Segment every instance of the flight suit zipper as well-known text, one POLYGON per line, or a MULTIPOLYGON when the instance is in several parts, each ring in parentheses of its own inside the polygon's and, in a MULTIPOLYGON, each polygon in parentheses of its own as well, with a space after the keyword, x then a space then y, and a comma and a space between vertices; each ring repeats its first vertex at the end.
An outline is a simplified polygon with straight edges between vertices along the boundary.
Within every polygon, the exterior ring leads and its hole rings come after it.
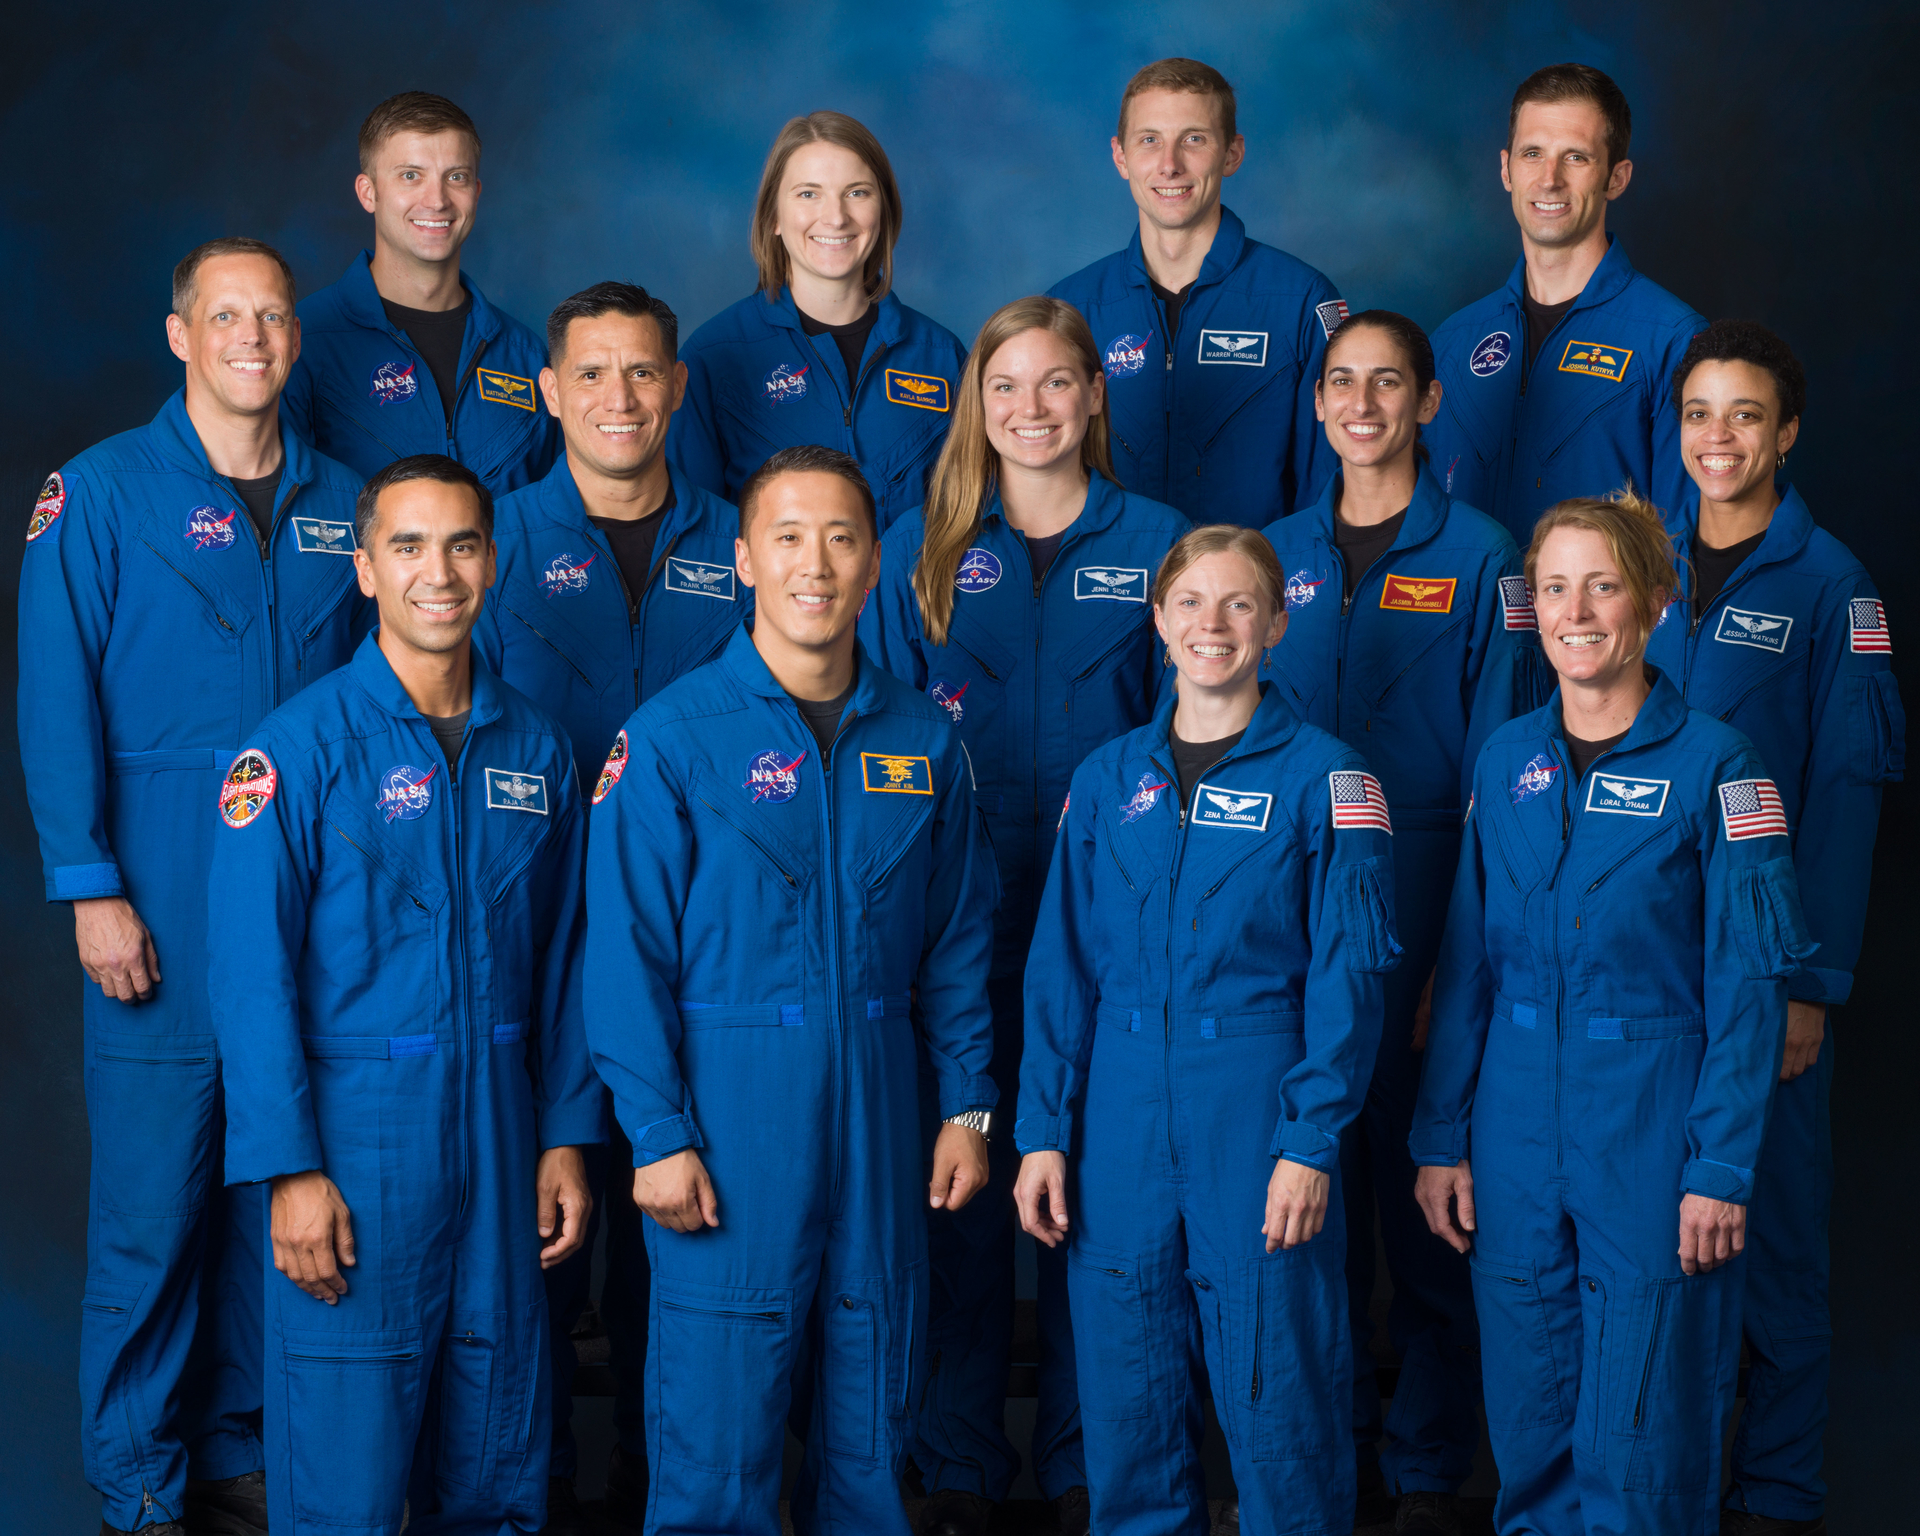
MULTIPOLYGON (((845 1111, 851 1092, 849 1053, 844 1042, 840 942, 840 888, 834 842, 832 760, 835 746, 845 733, 847 721, 857 717, 850 707, 836 726, 835 733, 822 754, 821 786, 825 851, 823 890, 827 935, 828 1002, 827 1029, 828 1049, 835 1054, 839 1090, 834 1096, 831 1187, 837 1195, 841 1184, 845 1146, 845 1111)), ((795 704, 788 705, 809 737, 812 731, 795 704)))
POLYGON ((1551 935, 1552 1010, 1555 1035, 1554 1082, 1552 1100, 1552 1142, 1555 1168, 1563 1165, 1562 1113, 1566 1022, 1564 1017, 1565 985, 1561 967, 1560 928, 1563 912, 1558 880, 1564 866, 1570 846, 1571 816, 1567 787, 1570 765, 1559 761, 1550 746, 1549 754, 1559 766, 1561 823, 1560 850, 1547 885, 1552 905, 1551 935))
POLYGON ((455 395, 446 415, 447 456, 459 460, 455 426, 468 381, 476 377, 480 361, 490 343, 489 339, 483 338, 477 343, 473 354, 456 385, 455 395))
POLYGON ((1163 1079, 1166 1089, 1166 1141, 1170 1167, 1177 1170, 1180 1163, 1174 1132, 1173 1053, 1175 1014, 1175 992, 1173 944, 1175 904, 1179 871, 1183 861, 1186 830, 1185 793, 1176 775, 1150 756, 1149 760, 1174 792, 1177 817, 1173 854, 1169 870, 1166 914, 1164 967, 1166 994, 1163 1010, 1163 1079))
MULTIPOLYGON (((630 616, 630 636, 633 690, 633 707, 637 709, 641 701, 641 674, 644 661, 644 637, 645 615, 657 578, 669 559, 682 534, 677 532, 656 555, 650 566, 643 589, 636 600, 629 594, 630 616)), ((625 592, 625 580, 623 575, 622 588, 625 592)))
POLYGON ((470 721, 458 750, 449 764, 449 800, 454 849, 454 877, 449 883, 458 972, 452 989, 454 1046, 460 1061, 459 1126, 461 1156, 459 1214, 464 1220, 469 1206, 471 1167, 471 1121, 473 1050, 467 1034, 471 1016, 469 962, 466 931, 464 845, 459 772, 474 732, 470 721))

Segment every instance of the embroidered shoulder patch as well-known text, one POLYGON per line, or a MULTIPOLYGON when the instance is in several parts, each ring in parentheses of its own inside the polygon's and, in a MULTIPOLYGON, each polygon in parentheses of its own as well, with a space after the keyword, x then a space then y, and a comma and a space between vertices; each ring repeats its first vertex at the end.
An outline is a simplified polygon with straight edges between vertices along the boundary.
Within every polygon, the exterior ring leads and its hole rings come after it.
POLYGON ((1389 810, 1382 788, 1371 773, 1357 770, 1341 770, 1330 773, 1329 778, 1333 827, 1337 829, 1370 828, 1392 833, 1389 810))
POLYGON ((63 477, 56 471, 48 477, 37 497, 26 534, 26 542, 33 543, 54 526, 63 511, 67 496, 63 477))
POLYGON ((1537 616, 1531 593, 1523 576, 1516 575, 1498 578, 1504 617, 1504 626, 1507 631, 1538 631, 1537 616))
POLYGON ((1789 830, 1782 800, 1773 781, 1766 779, 1749 779, 1727 782, 1717 787, 1726 838, 1730 841, 1773 835, 1788 836, 1789 830))
POLYGON ((1325 335, 1330 338, 1334 330, 1349 317, 1349 307, 1344 299, 1335 299, 1316 305, 1316 314, 1322 324, 1325 335))
POLYGON ((598 805, 607 798, 625 771, 629 756, 629 740, 626 732, 623 728, 617 735, 591 796, 591 804, 598 805))
POLYGON ((1884 604, 1880 599, 1859 598, 1851 600, 1849 613, 1850 631, 1850 650, 1856 653, 1891 654, 1890 632, 1886 620, 1884 604))
POLYGON ((234 759, 223 780, 219 795, 219 809, 222 819, 228 826, 239 829, 251 824, 274 796, 277 788, 277 773, 267 755, 261 749, 246 749, 234 759))

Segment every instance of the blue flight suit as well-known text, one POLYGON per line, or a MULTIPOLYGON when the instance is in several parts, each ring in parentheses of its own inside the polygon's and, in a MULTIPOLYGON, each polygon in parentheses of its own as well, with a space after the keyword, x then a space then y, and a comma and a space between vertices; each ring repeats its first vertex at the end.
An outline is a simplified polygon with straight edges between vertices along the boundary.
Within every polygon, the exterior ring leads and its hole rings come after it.
POLYGON ((1197 279, 1186 289, 1175 336, 1167 337, 1163 307, 1154 294, 1137 229, 1127 247, 1056 283, 1048 292, 1082 310, 1104 359, 1115 471, 1128 489, 1175 506, 1197 524, 1220 522, 1258 527, 1314 501, 1338 462, 1314 415, 1314 393, 1328 336, 1348 312, 1329 279, 1297 258, 1249 238, 1239 217, 1222 207, 1219 227, 1197 279))
POLYGON ((464 273, 460 280, 471 300, 459 364, 459 381, 450 423, 426 361, 403 331, 388 320, 370 270, 371 252, 363 250, 340 280, 298 302, 302 349, 281 400, 282 415, 322 450, 352 467, 363 481, 398 458, 425 453, 443 453, 472 469, 497 497, 542 478, 562 450, 562 435, 539 395, 537 379, 548 358, 544 339, 491 304, 464 273))
POLYGON ((1748 1205, 1785 1033, 1786 979, 1809 951, 1777 792, 1745 736, 1687 705, 1662 672, 1624 739, 1573 782, 1559 698, 1495 731, 1480 756, 1443 947, 1411 1149, 1416 1165, 1451 1166, 1470 1156, 1478 1223, 1470 1259, 1482 1332, 1486 1415, 1502 1482, 1495 1518, 1500 1532, 1698 1536, 1718 1529, 1720 1451, 1739 1363, 1742 1259, 1687 1277, 1676 1255, 1682 1194, 1748 1205))
MULTIPOLYGON (((948 644, 928 644, 912 582, 925 532, 919 509, 899 520, 883 545, 881 580, 861 614, 861 639, 873 657, 947 709, 967 746, 1003 886, 988 993, 994 1005, 994 1076, 1002 1131, 991 1140, 992 1187, 960 1211, 929 1214, 929 1256, 934 1279, 929 1326, 930 1377, 916 1408, 914 1461, 929 1492, 953 1486, 1000 1503, 1018 1470, 1020 1458, 1003 1430, 1013 1301, 1014 1225, 1011 1192, 1020 1161, 1012 1143, 1023 1032, 1021 981, 1061 806, 1074 768, 1095 748, 1150 718, 1166 672, 1152 621, 1151 587, 1162 558, 1189 526, 1178 511, 1124 491, 1095 472, 1082 511, 1067 529, 1042 582, 1035 584, 1024 537, 1009 525, 996 495, 957 574, 948 644)), ((1033 1443, 1036 1482, 1049 1500, 1085 1483, 1063 1250, 1038 1248, 1040 1389, 1033 1443)))
POLYGON ((1188 1360, 1197 1327, 1247 1529, 1345 1535, 1353 1528, 1354 1470, 1338 1145, 1364 1095, 1381 1026, 1382 975, 1397 963, 1388 805, 1359 755, 1288 709, 1271 683, 1242 739, 1181 802, 1168 740, 1175 695, 1168 689, 1154 720, 1100 749, 1074 773, 1026 973, 1027 1045, 1021 1068, 1020 1150, 1069 1153, 1069 1273, 1094 1528, 1111 1536, 1205 1536, 1209 1526, 1199 1459, 1201 1413, 1188 1360), (1324 1229, 1308 1244, 1268 1254, 1260 1229, 1275 1158, 1325 1171, 1333 1181, 1324 1229))
POLYGON ((924 499, 926 483, 945 439, 967 349, 949 330, 888 294, 877 301, 878 312, 855 379, 849 380, 839 348, 830 335, 807 336, 788 288, 772 300, 756 292, 710 319, 682 344, 680 354, 689 371, 685 398, 670 427, 669 453, 675 467, 706 491, 735 504, 752 471, 779 449, 815 443, 843 450, 858 462, 875 495, 880 531, 924 499))
MULTIPOLYGON (((682 673, 714 657, 751 609, 752 593, 733 572, 738 511, 673 473, 673 506, 662 514, 650 579, 634 610, 606 536, 590 522, 565 454, 542 480, 500 500, 495 508, 496 580, 472 634, 482 664, 541 705, 569 735, 583 795, 589 795, 621 725, 638 705, 682 673)), ((596 1221, 604 1211, 608 1224, 607 1272, 602 1304, 617 1381, 616 1419, 625 1451, 644 1457, 643 1382, 648 1272, 637 1212, 624 1176, 607 1203, 605 1169, 596 1161, 589 1166, 596 1221)), ((575 1352, 570 1334, 588 1299, 592 1238, 584 1251, 545 1273, 554 1356, 553 1401, 555 1443, 551 1475, 572 1479, 577 1473, 577 1452, 570 1430, 575 1352)))
POLYGON ((214 837, 206 812, 236 745, 280 702, 345 660, 370 619, 351 564, 357 477, 283 430, 284 465, 270 541, 264 549, 232 483, 212 470, 178 391, 147 426, 110 438, 72 460, 45 483, 28 529, 20 591, 18 726, 28 797, 41 842, 48 901, 125 896, 152 933, 162 979, 149 1002, 125 1004, 84 986, 85 1086, 91 1131, 87 1284, 81 1314, 82 1461, 111 1525, 126 1530, 181 1515, 186 1480, 236 1477, 263 1464, 250 1419, 261 1409, 259 1261, 264 1209, 255 1192, 222 1192, 218 1060, 205 990, 206 884, 214 837))
MULTIPOLYGON (((1744 1316, 1752 1365, 1746 1402, 1735 1441, 1729 1506, 1792 1521, 1820 1515, 1826 1492, 1821 1476, 1831 1332, 1827 1297, 1831 1162, 1827 1107, 1837 1008, 1847 1002, 1861 945, 1882 784, 1904 776, 1904 723, 1884 607, 1867 573, 1841 543, 1814 524, 1800 493, 1788 487, 1763 538, 1696 623, 1686 595, 1668 608, 1649 645, 1649 658, 1663 669, 1694 707, 1725 720, 1750 737, 1778 788, 1791 829, 1794 871, 1818 952, 1786 980, 1789 997, 1828 1005, 1827 1034, 1815 1067, 1777 1088, 1751 1209, 1744 1316)), ((1687 572, 1695 530, 1687 524, 1676 540, 1687 572)))
POLYGON ((229 1103, 226 1177, 237 1184, 322 1169, 348 1205, 358 1257, 337 1306, 317 1302, 266 1264, 266 1431, 270 1525, 276 1534, 423 1531, 507 1536, 543 1525, 547 1485, 549 1364, 534 1185, 539 1152, 604 1141, 606 1123, 580 1017, 584 818, 566 737, 521 695, 476 665, 468 735, 450 763, 371 635, 349 663, 256 726, 222 782, 211 885, 210 990, 229 1103))
POLYGON ((856 691, 826 754, 742 629, 719 659, 667 687, 629 720, 605 769, 589 854, 588 1021, 593 1054, 640 1166, 695 1147, 714 1181, 720 1226, 688 1235, 645 1224, 653 1277, 646 1388, 651 1536, 723 1531, 778 1536, 783 1440, 790 1396, 804 1401, 806 1452, 791 1503, 796 1531, 908 1532, 897 1486, 924 1361, 927 1274, 917 1058, 923 1047, 937 1079, 940 1115, 992 1107, 990 1015, 982 986, 990 962, 996 882, 988 839, 977 821, 966 753, 945 711, 857 652, 856 691))
POLYGON ((1358 1454, 1369 1461, 1384 1433, 1381 1465, 1389 1489, 1455 1492, 1469 1475, 1478 1442, 1479 1344, 1466 1261, 1430 1232, 1413 1196, 1414 1171, 1406 1151, 1421 1062, 1412 1045, 1414 1013, 1437 960, 1473 763, 1490 731, 1532 706, 1536 622, 1515 546, 1502 528, 1474 509, 1448 497, 1424 463, 1400 532, 1344 603, 1344 559, 1334 540, 1339 475, 1313 507, 1266 528, 1287 579, 1288 631, 1269 668, 1295 712, 1365 755, 1392 808, 1397 923, 1406 958, 1386 980, 1383 1036, 1364 1106, 1342 1140, 1342 1170, 1350 1243, 1346 1263, 1355 1370, 1354 1428, 1358 1454), (1375 1203, 1395 1291, 1387 1327, 1402 1367, 1390 1417, 1385 1421, 1371 1363, 1375 1203))
POLYGON ((1517 261, 1503 288, 1455 313, 1432 334, 1437 376, 1445 388, 1439 413, 1422 434, 1445 489, 1500 521, 1524 552, 1540 512, 1566 498, 1605 496, 1628 484, 1666 510, 1681 506, 1690 485, 1680 459, 1677 416, 1671 405, 1671 376, 1692 337, 1707 326, 1706 319, 1631 267, 1620 241, 1610 236, 1609 248, 1579 297, 1544 341, 1530 369, 1526 361, 1525 260, 1517 261))

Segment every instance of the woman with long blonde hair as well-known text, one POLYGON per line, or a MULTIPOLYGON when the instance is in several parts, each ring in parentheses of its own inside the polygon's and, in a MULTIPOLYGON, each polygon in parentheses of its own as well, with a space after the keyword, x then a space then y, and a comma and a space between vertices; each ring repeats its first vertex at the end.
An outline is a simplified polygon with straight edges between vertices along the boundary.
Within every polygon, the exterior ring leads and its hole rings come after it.
POLYGON ((902 227, 902 197, 888 158, 876 136, 854 117, 818 110, 785 123, 768 154, 756 200, 750 243, 759 276, 758 290, 702 325, 684 344, 688 383, 669 438, 670 458, 696 485, 737 504, 741 487, 760 464, 781 448, 812 444, 835 447, 855 458, 875 493, 880 528, 918 503, 953 415, 953 392, 965 355, 957 336, 892 293, 896 244, 902 227))
MULTIPOLYGON (((1188 525, 1174 509, 1125 492, 1112 476, 1103 370, 1086 320, 1065 302, 1037 295, 1002 306, 981 329, 955 396, 952 427, 922 508, 899 519, 883 543, 881 576, 860 623, 868 654, 946 709, 967 743, 1004 886, 989 993, 995 1014, 994 1078, 1002 1095, 993 1122, 990 1189, 963 1211, 931 1215, 930 1257, 935 1273, 929 1347, 937 1364, 919 1410, 914 1456, 934 1502, 924 1529, 980 1531, 1019 1467, 1002 1425, 1013 1294, 1012 1145, 1022 1033, 1021 981, 1038 900, 1070 776, 1087 752, 1151 717, 1165 674, 1151 622, 1151 574, 1188 525)), ((1059 1506, 1063 1531, 1086 1531, 1087 1508, 1063 1264, 1049 1252, 1040 1263, 1041 1381, 1033 1454, 1040 1489, 1059 1506)))

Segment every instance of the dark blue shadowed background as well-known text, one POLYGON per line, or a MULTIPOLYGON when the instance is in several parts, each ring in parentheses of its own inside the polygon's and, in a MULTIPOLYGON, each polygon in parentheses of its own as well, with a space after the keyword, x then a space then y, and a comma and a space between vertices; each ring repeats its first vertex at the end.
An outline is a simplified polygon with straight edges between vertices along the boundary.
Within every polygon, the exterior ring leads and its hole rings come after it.
MULTIPOLYGON (((21 533, 43 476, 96 439, 146 421, 181 378, 162 331, 173 262, 204 238, 247 233, 281 247, 307 293, 335 279, 371 234, 351 190, 358 122, 376 100, 410 87, 452 95, 485 136, 481 217, 465 266, 495 302, 537 327, 555 301, 603 277, 636 279, 669 300, 687 331, 753 287, 746 225, 765 147, 788 115, 829 106, 865 120, 888 146, 906 203, 895 290, 967 339, 1004 299, 1037 291, 1128 239, 1135 212, 1107 156, 1120 87, 1139 64, 1175 52, 1213 61, 1237 85, 1248 159, 1226 194, 1253 234, 1326 270, 1352 306, 1402 309, 1429 326, 1503 281, 1518 243, 1496 168, 1511 88, 1537 65, 1576 58, 1614 74, 1635 107, 1634 182, 1611 219, 1636 265, 1709 316, 1756 316, 1783 332, 1807 363, 1810 402, 1792 472, 1813 509, 1870 567, 1904 646, 1920 638, 1920 604, 1912 601, 1915 428, 1906 373, 1920 341, 1913 298, 1915 7, 1890 5, 1341 3, 664 4, 386 4, 14 6, 0 37, 0 251, 5 350, 0 369, 0 513, 21 533)), ((0 1536, 93 1532, 99 1514, 78 1465, 76 1343, 84 1260, 87 1136, 81 1093, 79 987, 67 907, 46 905, 8 707, 0 782, 0 1536)), ((1867 945, 1853 1004, 1837 1019, 1834 1420, 1827 1453, 1836 1533, 1890 1532, 1910 1520, 1920 1361, 1913 1169, 1920 1117, 1913 989, 1916 845, 1906 789, 1887 795, 1867 945)), ((18 536, 5 537, 0 572, 9 689, 18 536)), ((1910 709, 1920 689, 1896 650, 1910 709)))

